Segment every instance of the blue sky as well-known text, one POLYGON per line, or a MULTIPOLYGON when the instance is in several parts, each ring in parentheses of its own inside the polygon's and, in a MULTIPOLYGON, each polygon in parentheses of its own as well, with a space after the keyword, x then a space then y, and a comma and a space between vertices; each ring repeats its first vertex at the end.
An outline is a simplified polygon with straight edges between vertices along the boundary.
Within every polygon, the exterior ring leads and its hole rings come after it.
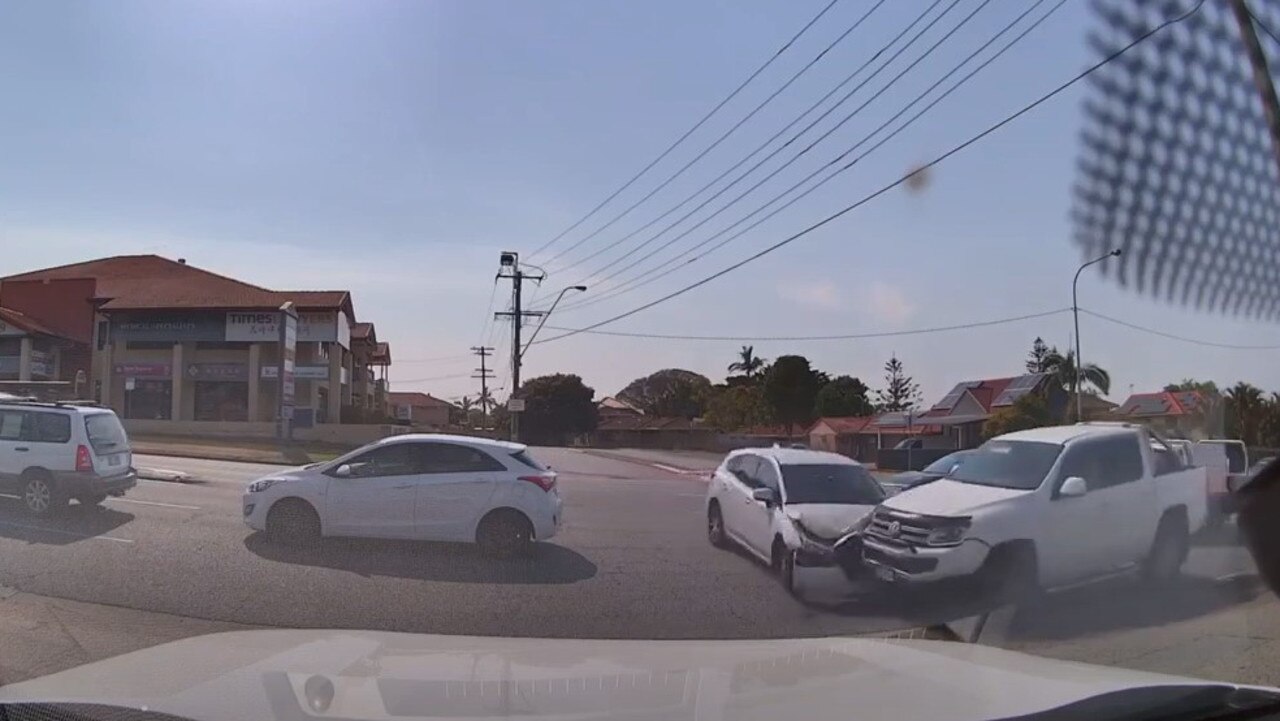
MULTIPOLYGON (((475 382, 461 377, 473 367, 461 354, 482 339, 510 347, 484 320, 499 250, 513 249, 529 256, 644 166, 816 14, 826 1, 450 2, 318 1, 314 0, 93 3, 21 0, 0 4, 0 91, 6 99, 0 131, 0 236, 6 273, 110 254, 154 252, 271 287, 351 289, 359 318, 373 321, 394 348, 393 382, 450 398, 474 390, 475 382)), ((609 326, 616 331, 761 336, 881 332, 970 322, 1068 307, 1072 274, 1080 259, 1067 223, 1082 94, 1073 89, 932 171, 923 190, 897 189, 769 256, 670 302, 609 326)), ((557 315, 552 325, 577 327, 615 315, 691 282, 776 241, 927 161, 1081 70, 1091 58, 1083 41, 1089 20, 1086 0, 1069 0, 1037 30, 901 134, 818 191, 735 242, 634 292, 557 315)), ((538 305, 564 285, 586 281, 589 298, 608 289, 586 273, 632 245, 574 267, 564 267, 654 218, 727 168, 815 101, 929 5, 921 0, 893 0, 700 163, 611 228, 548 265, 554 276, 534 298, 538 305)), ((804 353, 825 371, 858 375, 876 388, 884 360, 896 351, 932 401, 959 380, 1016 373, 1034 336, 1064 347, 1071 337, 1070 313, 972 331, 873 340, 754 343, 758 354, 804 353)), ((1275 352, 1222 350, 1165 340, 1083 317, 1084 356, 1113 372, 1113 398, 1188 376, 1280 388, 1275 352)), ((955 35, 838 131, 764 186, 649 263, 665 259, 744 215, 869 133, 1026 7, 1024 0, 991 0, 955 35)), ((719 378, 741 344, 582 336, 533 347, 526 359, 525 377, 553 371, 577 372, 603 395, 658 367, 685 367, 719 378)), ((801 40, 663 163, 580 228, 531 261, 542 263, 647 192, 732 125, 872 6, 868 0, 841 0, 801 40)), ((1222 343, 1280 343, 1277 328, 1153 303, 1090 273, 1081 283, 1081 305, 1142 325, 1222 343)), ((938 25, 807 137, 815 137, 880 87, 982 1, 961 0, 938 25)), ((649 249, 723 204, 760 176, 760 171, 649 249)))

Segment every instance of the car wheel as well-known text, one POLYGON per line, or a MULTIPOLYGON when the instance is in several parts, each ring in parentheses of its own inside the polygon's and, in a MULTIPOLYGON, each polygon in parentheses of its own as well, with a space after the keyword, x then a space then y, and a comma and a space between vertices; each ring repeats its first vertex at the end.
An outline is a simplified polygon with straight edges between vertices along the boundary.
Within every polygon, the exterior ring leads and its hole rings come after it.
POLYGON ((725 531, 723 517, 719 505, 713 502, 708 511, 707 518, 707 531, 708 539, 712 546, 719 548, 726 548, 728 545, 728 541, 725 531))
POLYGON ((89 507, 88 506, 98 507, 107 499, 107 494, 89 494, 79 496, 76 500, 83 506, 89 507))
POLYGON ((314 545, 321 538, 321 524, 318 515, 310 504, 299 499, 284 499, 273 505, 268 513, 266 521, 266 532, 271 539, 293 546, 314 545))
POLYGON ((62 495, 53 479, 45 473, 38 473, 32 472, 25 477, 22 487, 22 500, 28 512, 36 516, 45 516, 54 514, 66 504, 66 498, 62 495))
POLYGON ((774 544, 772 551, 772 565, 784 589, 790 594, 794 596, 798 595, 795 583, 795 553, 785 545, 779 538, 774 544))
POLYGON ((1023 546, 1006 546, 997 548, 982 568, 980 588, 983 593, 983 599, 990 601, 997 605, 1013 605, 1024 603, 1040 594, 1037 563, 1034 549, 1023 546))
POLYGON ((508 510, 493 511, 481 521, 476 532, 476 542, 483 554, 492 558, 509 558, 528 555, 532 551, 533 539, 532 526, 526 517, 516 511, 508 510))
POLYGON ((1179 577, 1189 549, 1187 528, 1185 522, 1177 516, 1167 516, 1161 520, 1150 552, 1143 566, 1143 575, 1148 582, 1159 584, 1168 584, 1179 577))

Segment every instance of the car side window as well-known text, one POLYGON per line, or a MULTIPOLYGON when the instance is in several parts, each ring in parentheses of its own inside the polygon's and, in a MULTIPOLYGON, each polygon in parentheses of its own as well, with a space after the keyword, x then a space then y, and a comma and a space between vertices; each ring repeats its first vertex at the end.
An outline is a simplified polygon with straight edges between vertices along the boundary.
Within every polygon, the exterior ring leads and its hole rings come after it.
POLYGON ((731 458, 727 465, 727 469, 741 482, 749 488, 753 489, 760 486, 756 477, 756 473, 758 465, 758 460, 754 455, 744 454, 731 458))
POLYGON ((457 444, 430 442, 413 444, 417 455, 420 472, 430 474, 504 471, 506 467, 484 452, 474 448, 457 444))
POLYGON ((772 489, 777 493, 781 493, 780 487, 781 481, 777 469, 772 461, 768 459, 760 459, 756 476, 759 486, 772 489))
POLYGON ((1134 434, 1103 439, 1097 442, 1101 475, 1104 487, 1111 487, 1140 480, 1143 475, 1143 461, 1138 437, 1134 434))
POLYGON ((1090 441, 1086 440, 1072 444, 1066 449, 1061 462, 1058 481, 1058 486, 1069 477, 1079 477, 1085 480, 1090 491, 1097 490, 1105 486, 1099 464, 1100 455, 1097 441, 1090 441))
POLYGON ((417 458, 412 444, 400 443, 383 446, 372 450, 346 463, 351 467, 352 477, 359 478, 370 478, 419 474, 417 458))
POLYGON ((0 410, 0 440, 23 440, 24 428, 28 423, 28 413, 24 411, 12 410, 0 410))
POLYGON ((1168 448, 1153 446, 1154 471, 1155 475, 1160 476, 1178 472, 1185 469, 1185 465, 1182 458, 1173 450, 1168 448))
POLYGON ((65 443, 69 441, 71 436, 71 420, 69 416, 57 413, 29 412, 27 416, 27 421, 24 440, 49 443, 65 443))

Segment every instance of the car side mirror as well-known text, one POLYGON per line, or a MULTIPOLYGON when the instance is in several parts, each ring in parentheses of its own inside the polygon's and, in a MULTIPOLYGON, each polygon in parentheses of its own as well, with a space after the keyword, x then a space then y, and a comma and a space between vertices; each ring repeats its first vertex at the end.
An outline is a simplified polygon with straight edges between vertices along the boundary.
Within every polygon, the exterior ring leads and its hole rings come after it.
POLYGON ((340 478, 349 478, 354 474, 350 464, 343 464, 334 469, 334 476, 340 478))
POLYGON ((1084 496, 1088 491, 1088 485, 1084 478, 1077 476, 1073 476, 1067 478, 1060 487, 1059 492, 1059 496, 1065 498, 1072 498, 1084 496))
POLYGON ((771 488, 757 488, 752 491, 752 497, 754 501, 762 502, 767 506, 771 506, 777 503, 777 493, 771 488))

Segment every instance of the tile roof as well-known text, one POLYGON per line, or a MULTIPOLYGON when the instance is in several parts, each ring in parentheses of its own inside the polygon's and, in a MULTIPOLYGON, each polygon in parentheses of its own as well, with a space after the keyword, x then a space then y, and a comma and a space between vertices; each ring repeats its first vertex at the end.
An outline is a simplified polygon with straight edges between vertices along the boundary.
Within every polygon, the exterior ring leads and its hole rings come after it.
POLYGON ((96 282, 95 296, 106 310, 180 309, 195 308, 277 308, 288 300, 301 309, 342 309, 352 314, 350 295, 347 291, 275 291, 155 255, 109 257, 2 277, 0 281, 78 278, 93 278, 96 282))
POLYGON ((352 324, 350 332, 352 339, 358 339, 362 340, 377 336, 374 332, 374 324, 369 322, 358 322, 352 324))
POLYGON ((606 396, 597 403, 597 407, 603 409, 632 412, 639 414, 644 413, 637 407, 631 403, 613 396, 606 396))
POLYGON ((860 432, 875 421, 878 416, 852 416, 848 417, 820 417, 810 428, 808 432, 812 433, 819 424, 824 424, 837 434, 855 434, 860 432))
POLYGON ((436 398, 427 393, 417 392, 388 392, 388 402, 393 405, 408 405, 414 407, 446 407, 455 408, 455 405, 444 400, 436 398))
POLYGON ((389 343, 385 342, 378 342, 375 349, 370 358, 370 363, 378 365, 392 365, 391 354, 389 343))
POLYGON ((0 321, 7 325, 11 325, 29 332, 56 337, 64 337, 59 334, 49 329, 45 326, 35 319, 16 310, 8 308, 0 307, 0 321))
POLYGON ((1114 410, 1115 414, 1130 416, 1178 416, 1192 414, 1207 401, 1199 391, 1190 391, 1170 392, 1162 391, 1160 392, 1132 394, 1127 400, 1114 410))

